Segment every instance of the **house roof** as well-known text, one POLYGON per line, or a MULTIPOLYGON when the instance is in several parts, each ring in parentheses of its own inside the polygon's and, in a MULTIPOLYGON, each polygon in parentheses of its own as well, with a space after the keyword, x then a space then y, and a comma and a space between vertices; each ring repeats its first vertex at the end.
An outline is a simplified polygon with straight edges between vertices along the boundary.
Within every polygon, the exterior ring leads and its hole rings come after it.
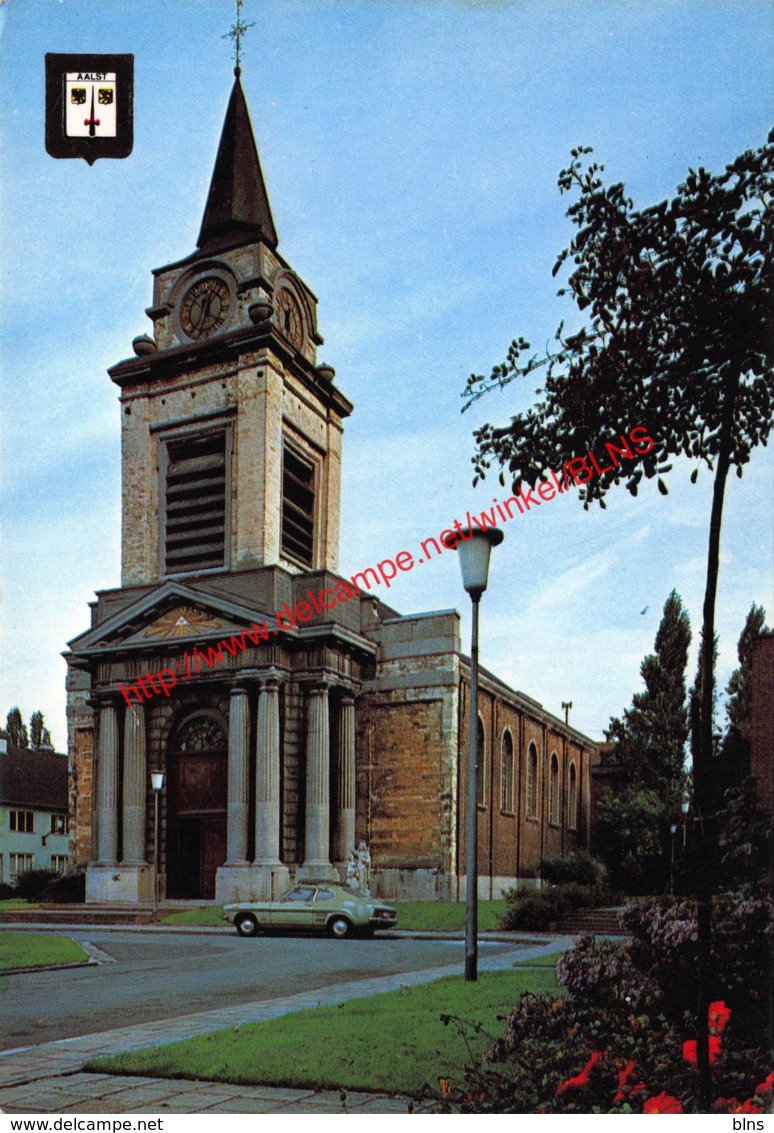
POLYGON ((68 760, 66 755, 47 750, 9 748, 8 752, 0 752, 0 805, 59 811, 68 811, 68 760))

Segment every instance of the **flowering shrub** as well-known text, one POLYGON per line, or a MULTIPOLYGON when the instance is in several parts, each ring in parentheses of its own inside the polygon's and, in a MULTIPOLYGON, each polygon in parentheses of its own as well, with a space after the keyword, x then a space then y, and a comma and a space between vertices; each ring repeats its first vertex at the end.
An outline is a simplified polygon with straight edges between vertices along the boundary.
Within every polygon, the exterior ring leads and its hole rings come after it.
MULTIPOLYGON (((764 1029, 766 1016, 766 989, 771 978, 772 935, 774 931, 774 904, 770 896, 741 891, 716 898, 713 904, 713 969, 711 976, 719 997, 734 1006, 734 1034, 745 1043, 755 1045, 764 1029)), ((657 1005, 669 1018, 678 1019, 695 1005, 697 992, 697 972, 696 957, 697 923, 695 905, 687 900, 662 900, 646 905, 634 905, 627 908, 622 917, 623 926, 632 936, 626 950, 633 966, 657 993, 657 1005)))
POLYGON ((594 937, 588 933, 574 939, 573 946, 562 956, 557 965, 557 980, 576 1000, 582 997, 589 1003, 605 1004, 614 1001, 626 1009, 637 1010, 655 1002, 658 997, 658 988, 633 965, 627 948, 623 942, 594 937))
MULTIPOLYGON (((506 1016, 504 1033, 493 1042, 481 1063, 471 1063, 466 1083, 460 1090, 446 1084, 440 1108, 443 1112, 488 1113, 693 1113, 697 1111, 698 1072, 695 1065, 695 1041, 684 1038, 689 1019, 677 1025, 658 1014, 636 1014, 575 999, 565 1000, 525 993, 506 1016)), ((768 1073, 767 1057, 762 1050, 733 1049, 733 1024, 725 1031, 732 1014, 721 1000, 710 1006, 713 1047, 714 1112, 758 1113, 774 1092, 774 1072, 768 1073)))

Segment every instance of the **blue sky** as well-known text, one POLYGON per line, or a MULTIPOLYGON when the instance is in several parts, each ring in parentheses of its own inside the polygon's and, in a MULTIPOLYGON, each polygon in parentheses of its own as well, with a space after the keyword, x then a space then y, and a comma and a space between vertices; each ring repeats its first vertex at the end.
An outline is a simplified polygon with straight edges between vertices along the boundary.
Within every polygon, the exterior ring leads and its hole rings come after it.
MULTIPOLYGON (((495 479, 471 488, 472 427, 484 420, 503 421, 530 402, 531 388, 494 393, 462 417, 460 392, 470 371, 487 372, 519 333, 541 348, 570 308, 558 299, 550 270, 571 232, 555 180, 573 145, 591 145, 611 180, 623 180, 640 206, 670 195, 691 165, 719 170, 741 150, 764 141, 771 120, 774 8, 763 0, 624 0, 485 2, 441 0, 245 0, 244 19, 255 22, 244 43, 243 78, 283 253, 320 299, 321 353, 357 409, 346 425, 340 563, 345 575, 410 548, 500 493, 495 479)), ((151 269, 193 252, 232 80, 230 44, 221 38, 234 18, 231 0, 6 0, 1 46, 3 301, 2 307, 4 656, 0 708, 42 709, 60 750, 66 742, 63 659, 65 642, 86 628, 93 591, 119 584, 120 481, 118 392, 104 371, 131 352, 131 338, 150 329, 151 269), (43 145, 45 52, 129 52, 135 55, 135 144, 129 159, 94 163, 49 158, 43 145)), ((482 611, 482 663, 556 712, 571 699, 573 724, 595 736, 629 704, 670 589, 680 592, 699 632, 708 528, 709 478, 690 486, 688 467, 675 465, 666 499, 651 484, 635 499, 619 490, 605 512, 585 512, 571 495, 511 522, 495 555, 482 611)), ((727 494, 718 607, 721 687, 735 665, 737 639, 752 600, 772 612, 772 458, 762 449, 727 494)), ((458 606, 466 641, 470 622, 454 554, 396 580, 386 597, 401 613, 458 606)))

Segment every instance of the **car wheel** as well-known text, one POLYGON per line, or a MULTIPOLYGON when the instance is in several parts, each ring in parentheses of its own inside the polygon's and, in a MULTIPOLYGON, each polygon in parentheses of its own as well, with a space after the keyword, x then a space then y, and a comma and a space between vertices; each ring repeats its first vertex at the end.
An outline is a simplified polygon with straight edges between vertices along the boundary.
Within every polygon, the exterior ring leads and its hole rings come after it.
POLYGON ((250 914, 242 914, 235 922, 238 934, 244 937, 249 937, 259 935, 259 926, 256 918, 250 914))
POLYGON ((336 916, 329 921, 328 928, 329 934, 335 938, 342 939, 351 935, 352 931, 352 926, 347 918, 340 916, 336 916))

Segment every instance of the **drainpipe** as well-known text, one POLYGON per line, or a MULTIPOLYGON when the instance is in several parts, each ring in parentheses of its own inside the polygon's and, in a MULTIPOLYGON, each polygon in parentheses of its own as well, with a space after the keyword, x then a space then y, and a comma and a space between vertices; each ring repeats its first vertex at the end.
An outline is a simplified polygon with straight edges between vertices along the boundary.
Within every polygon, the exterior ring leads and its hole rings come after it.
POLYGON ((489 870, 489 900, 493 900, 493 850, 494 814, 494 771, 495 767, 494 748, 495 737, 497 733, 497 699, 493 694, 491 716, 490 768, 491 773, 489 779, 489 847, 488 860, 489 870))

